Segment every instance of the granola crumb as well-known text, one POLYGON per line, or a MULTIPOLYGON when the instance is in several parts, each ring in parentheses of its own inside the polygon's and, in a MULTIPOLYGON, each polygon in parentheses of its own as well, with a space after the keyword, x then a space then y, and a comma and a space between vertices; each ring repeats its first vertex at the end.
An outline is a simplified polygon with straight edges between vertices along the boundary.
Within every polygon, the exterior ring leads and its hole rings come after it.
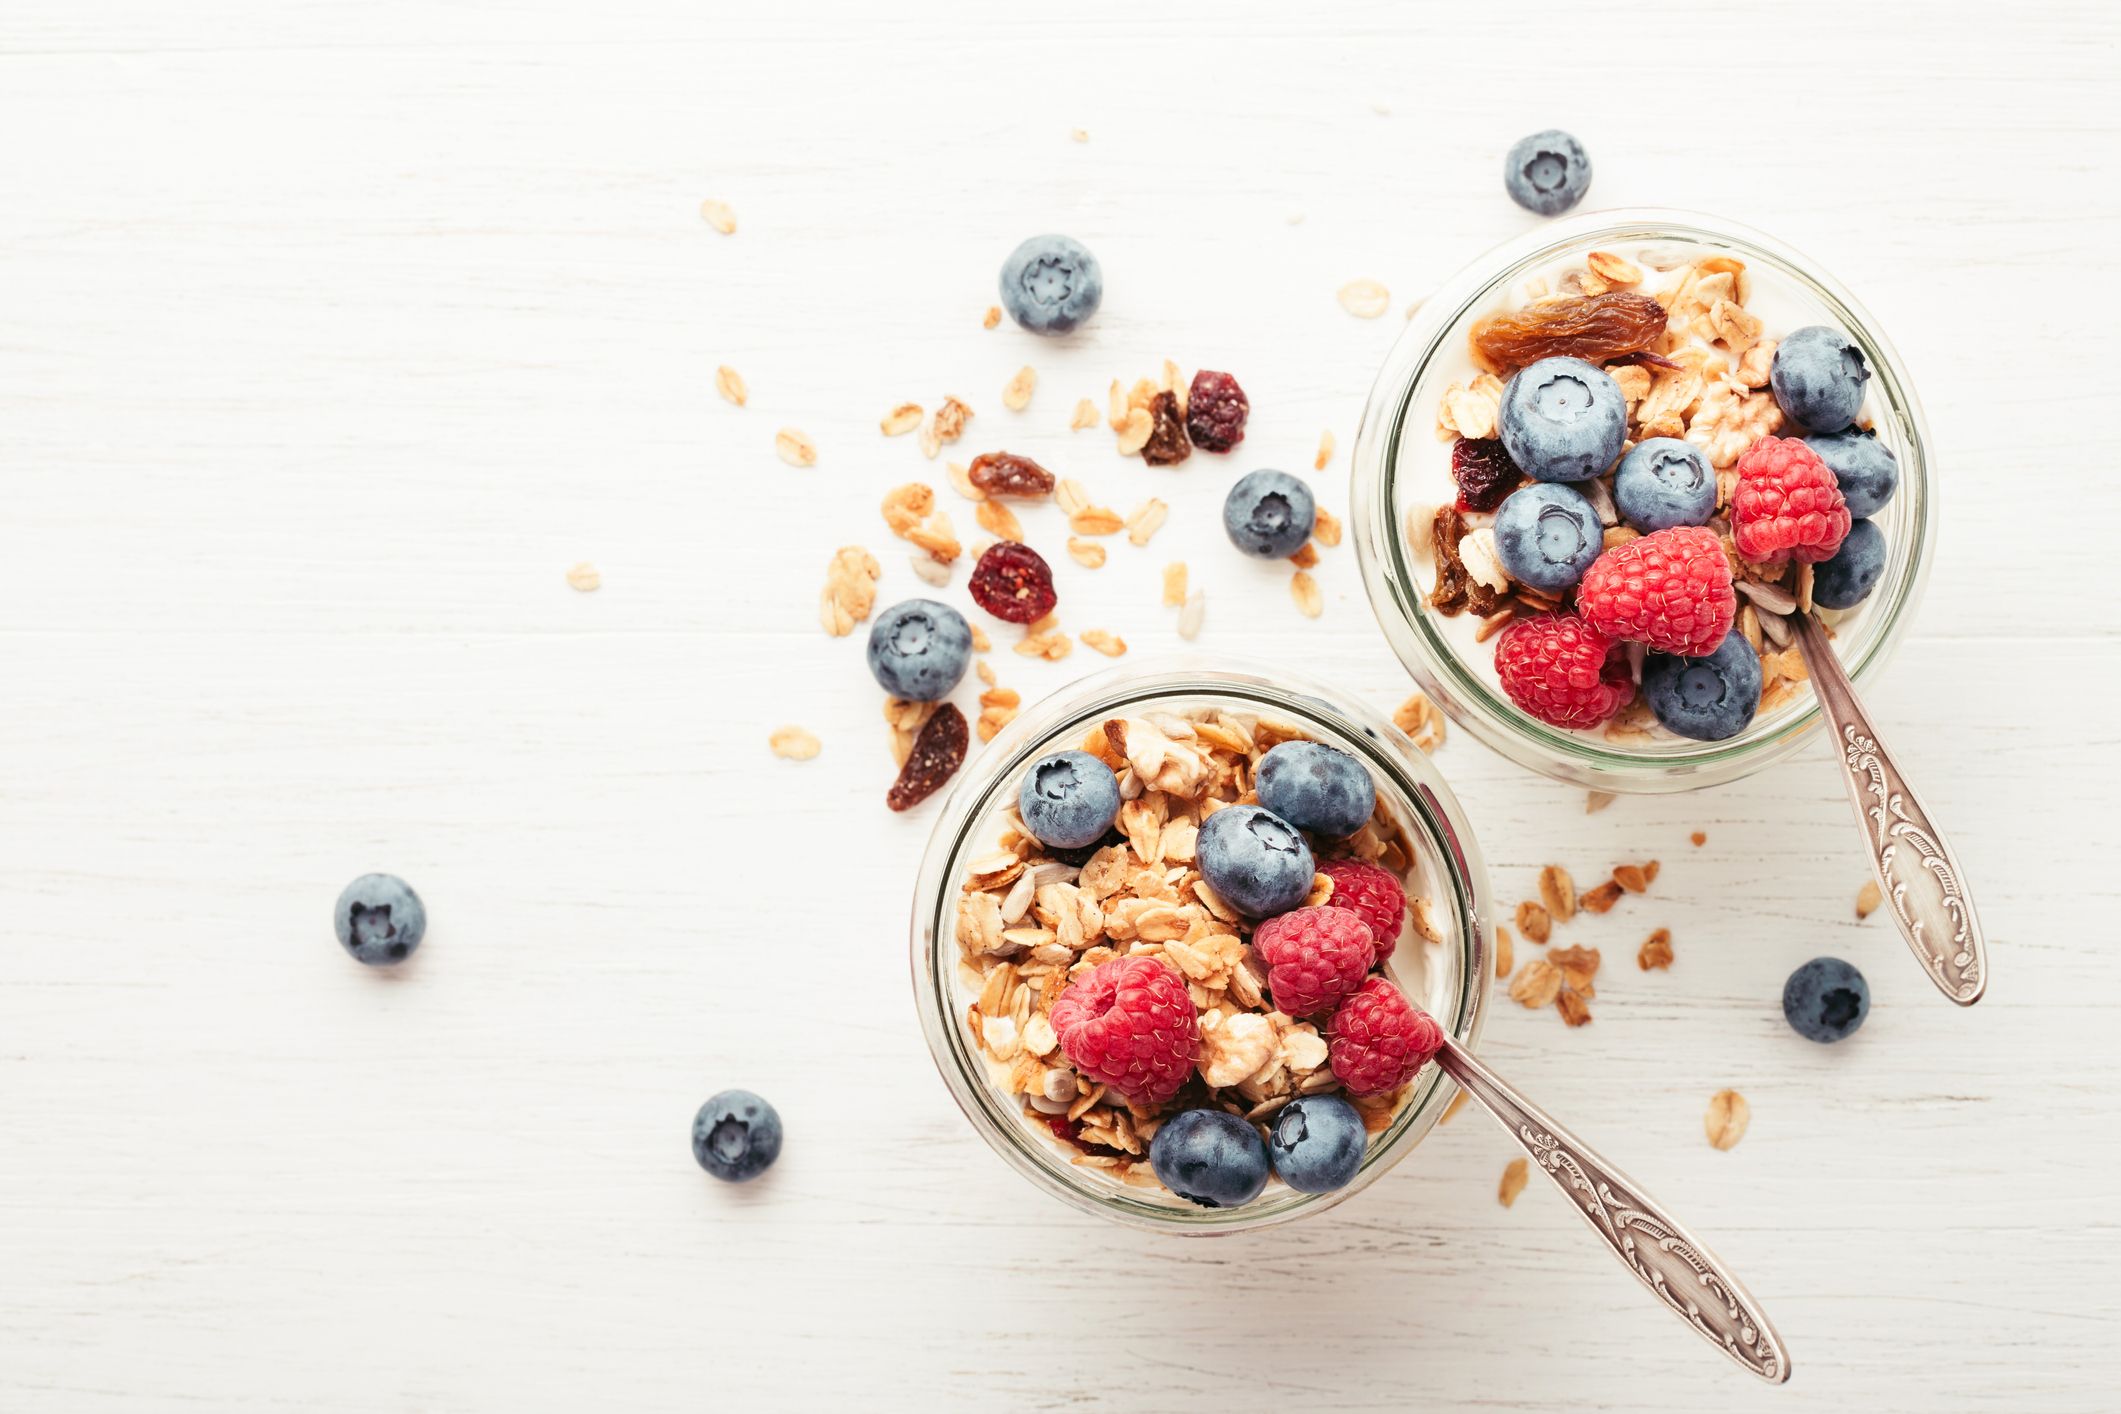
POLYGON ((810 438, 800 430, 790 427, 783 427, 777 432, 775 438, 775 451, 780 460, 793 467, 803 468, 814 466, 817 460, 817 448, 810 438))
POLYGON ((1183 640, 1192 641, 1197 637, 1203 625, 1205 609, 1204 591, 1195 588, 1186 598, 1178 619, 1177 631, 1183 640))
POLYGON ((1577 903, 1577 895, 1570 875, 1560 865, 1547 865, 1541 871, 1537 882, 1542 904, 1556 921, 1566 922, 1575 915, 1577 903))
POLYGON ((990 305, 987 310, 982 320, 982 328, 991 330, 997 327, 1001 321, 1002 311, 999 305, 990 305))
POLYGON ((1079 128, 1071 129, 1071 138, 1074 142, 1081 143, 1088 143, 1090 134, 1085 129, 1079 128))
POLYGON ((1528 1160, 1522 1156, 1509 1161, 1502 1174, 1498 1188, 1498 1201, 1506 1208, 1511 1207, 1528 1183, 1528 1160))
POLYGON ((1178 607, 1187 603, 1188 568, 1184 561, 1167 563, 1162 574, 1162 604, 1167 607, 1178 607))
POLYGON ((1067 541, 1068 554, 1079 564, 1091 569, 1101 568, 1106 562, 1107 554, 1104 546, 1091 540, 1071 536, 1067 541))
POLYGON ((748 389, 741 375, 733 368, 727 365, 717 367, 715 380, 717 391, 727 402, 740 407, 746 404, 748 397, 748 389))
POLYGON ((1496 978, 1508 978, 1514 969, 1514 939, 1508 927, 1498 924, 1494 928, 1496 952, 1495 973, 1496 978))
POLYGON ((1333 432, 1329 429, 1322 431, 1314 461, 1314 470, 1323 471, 1329 463, 1335 450, 1336 444, 1333 432))
POLYGON ((1627 892, 1639 894, 1646 892, 1651 879, 1646 866, 1630 865, 1615 866, 1611 879, 1627 892))
POLYGON ((822 625, 829 636, 842 637, 851 633, 855 624, 867 620, 873 607, 880 567, 872 554, 858 546, 846 546, 837 551, 828 565, 825 585, 821 595, 820 616, 822 625))
POLYGON ((1036 386, 1037 376, 1035 370, 1026 364, 1004 386, 1002 397, 1005 407, 1013 411, 1022 411, 1030 404, 1036 386))
POLYGON ((1736 1090, 1726 1089, 1716 1093, 1711 1099, 1704 1117, 1704 1130, 1711 1146, 1721 1151, 1729 1151, 1741 1140, 1749 1126, 1750 1111, 1748 1102, 1736 1090))
POLYGON ((903 403, 896 406, 880 420, 880 430, 885 437, 895 437, 914 430, 919 426, 924 415, 924 410, 919 403, 903 403))
POLYGON ((1360 278, 1345 283, 1337 293, 1338 302, 1346 312, 1358 318, 1371 319, 1382 315, 1390 303, 1390 296, 1386 287, 1375 280, 1360 278))
POLYGON ((1548 942, 1552 929, 1552 915, 1546 907, 1536 901, 1526 900, 1518 904, 1515 916, 1516 925, 1529 941, 1542 945, 1548 942))
POLYGON ((992 646, 991 639, 982 626, 975 623, 971 625, 971 634, 972 646, 976 652, 984 653, 990 651, 992 646))
POLYGON ((1860 889, 1855 903, 1856 915, 1859 920, 1865 919, 1878 908, 1882 900, 1882 891, 1875 880, 1867 880, 1860 889))
POLYGON ((1527 1009, 1540 1009, 1553 1004, 1561 990, 1563 979, 1561 970, 1545 959, 1534 959, 1519 970, 1509 985, 1509 996, 1527 1009))
POLYGON ((701 217, 715 230, 723 235, 733 234, 738 226, 734 209, 729 203, 716 199, 706 199, 701 202, 699 209, 701 217))
POLYGON ((802 727, 793 725, 785 725, 770 733, 769 746, 775 756, 792 761, 808 761, 818 756, 821 750, 821 743, 815 735, 802 727))
POLYGON ((1069 425, 1072 430, 1083 430, 1097 426, 1101 419, 1101 415, 1094 401, 1087 398, 1078 400, 1069 425))
POLYGON ((1708 837, 1705 832, 1697 830, 1691 833, 1690 838, 1692 845, 1698 848, 1705 845, 1708 837))
POLYGON ((1443 714, 1423 693, 1412 693, 1393 713, 1393 722, 1426 754, 1432 754, 1445 742, 1446 724, 1443 714))
POLYGON ((1670 929, 1660 928, 1649 935, 1639 949, 1637 961, 1640 970, 1669 969, 1673 959, 1670 929))
POLYGON ((1344 530, 1341 521, 1329 511, 1321 507, 1315 512, 1314 535, 1315 542, 1328 548, 1337 548, 1342 542, 1344 530))
POLYGON ((1586 794, 1585 814, 1596 814, 1611 805, 1617 797, 1613 792, 1591 791, 1586 794))
POLYGON ((1124 639, 1120 636, 1101 629, 1086 629, 1079 636, 1084 645, 1105 656, 1115 658, 1126 653, 1127 645, 1124 639))
POLYGON ((1594 914, 1603 914, 1611 910, 1622 894, 1621 885, 1611 880, 1607 880, 1580 895, 1578 900, 1580 910, 1594 914))
POLYGON ((1310 569, 1318 563, 1319 557, 1314 543, 1307 541, 1288 557, 1291 564, 1298 569, 1310 569))
POLYGON ((1321 615, 1323 608, 1322 594, 1314 578, 1306 570, 1296 570, 1291 581, 1291 594, 1299 610, 1307 617, 1315 619, 1321 615))

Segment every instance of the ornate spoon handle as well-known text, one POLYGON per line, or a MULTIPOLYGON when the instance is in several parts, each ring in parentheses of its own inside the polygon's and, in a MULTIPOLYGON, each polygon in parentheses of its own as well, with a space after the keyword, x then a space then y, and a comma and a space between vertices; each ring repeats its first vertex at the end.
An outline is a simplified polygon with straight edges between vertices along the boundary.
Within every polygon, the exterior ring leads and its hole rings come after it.
POLYGON ((1971 1005, 1982 997, 1988 977, 1983 936, 1955 857, 1880 741, 1822 629, 1813 615, 1800 613, 1790 616, 1818 702, 1834 733, 1845 781, 1868 844, 1866 854, 1903 937, 1939 989, 1959 1006, 1971 1005))
POLYGON ((1757 1302, 1710 1251, 1621 1173, 1447 1036, 1436 1058, 1440 1067, 1490 1112, 1575 1205, 1590 1226, 1651 1292, 1703 1337, 1750 1373, 1777 1385, 1789 1379, 1790 1363, 1783 1343, 1757 1302))

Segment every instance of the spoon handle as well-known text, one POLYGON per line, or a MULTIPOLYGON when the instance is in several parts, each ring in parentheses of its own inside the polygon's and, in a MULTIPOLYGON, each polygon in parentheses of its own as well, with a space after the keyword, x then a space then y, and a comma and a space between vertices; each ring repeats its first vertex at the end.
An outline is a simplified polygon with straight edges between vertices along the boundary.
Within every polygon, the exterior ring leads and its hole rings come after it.
POLYGON ((1704 1338, 1750 1373, 1778 1385, 1789 1379, 1790 1361, 1780 1338, 1760 1306, 1724 1265, 1641 1189, 1447 1036, 1436 1058, 1440 1067, 1491 1113, 1573 1203, 1592 1228, 1652 1293, 1704 1338))
POLYGON ((1983 935, 1955 857, 1878 737, 1819 622, 1809 613, 1790 616, 1816 697, 1836 739, 1845 782, 1867 842, 1866 856, 1903 937, 1939 989, 1956 1004, 1970 1006, 1983 996, 1988 976, 1983 935))

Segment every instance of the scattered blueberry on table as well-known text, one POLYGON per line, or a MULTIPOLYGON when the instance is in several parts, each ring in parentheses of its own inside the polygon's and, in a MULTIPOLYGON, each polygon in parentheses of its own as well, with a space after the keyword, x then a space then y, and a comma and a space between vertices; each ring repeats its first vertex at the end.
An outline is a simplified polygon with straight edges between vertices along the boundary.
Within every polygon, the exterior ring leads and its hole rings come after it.
POLYGON ((1098 260, 1082 243, 1064 235, 1049 234, 1030 237, 1012 251, 1001 269, 999 291, 1002 305, 1013 321, 1030 333, 1053 336, 1070 333, 1095 314, 1102 298, 1102 273, 1098 260))
POLYGON ((1860 971, 1848 962, 1832 957, 1817 957, 1797 968, 1786 981, 1782 997, 1783 1012, 1790 1025, 1804 1038, 1824 1044, 1842 1041, 1859 1029, 1868 1013, 1870 1001, 1867 983, 1860 971))
POLYGON ((1591 164, 1579 140, 1561 130, 1546 130, 1521 139, 1510 150, 1506 158, 1504 176, 1507 193, 1520 206, 1539 215, 1554 216, 1578 204, 1588 190, 1592 174, 1591 164))
POLYGON ((696 1161, 710 1175, 728 1182, 744 1182, 755 1178, 774 1163, 782 1147, 783 1133, 781 1118, 770 1103, 748 1091, 732 1088, 714 1095, 700 1107, 693 1124, 691 1142, 696 1161))
POLYGON ((868 639, 867 658, 873 676, 886 692, 908 701, 936 701, 947 695, 961 680, 968 665, 972 642, 969 625, 957 610, 934 600, 916 599, 900 603, 879 614, 868 639))
POLYGON ((1223 515, 1226 532, 1233 544, 1246 554, 1265 559, 1283 558, 1295 553, 1310 538, 1316 519, 1315 500, 1308 486, 1288 473, 1262 468, 1239 479, 1227 493, 1223 515))
POLYGON ((335 929, 340 944, 358 961, 371 967, 401 963, 419 947, 424 935, 427 915, 421 898, 404 880, 387 873, 369 873, 353 880, 341 893, 335 907, 335 929))
POLYGON ((1252 1201, 1264 1188, 1271 1170, 1267 1150, 1249 1121, 1219 1109, 1186 1110, 1162 1124, 1150 1145, 1150 1161, 1157 1178, 1176 1195, 1205 1208, 1233 1208, 1252 1201))

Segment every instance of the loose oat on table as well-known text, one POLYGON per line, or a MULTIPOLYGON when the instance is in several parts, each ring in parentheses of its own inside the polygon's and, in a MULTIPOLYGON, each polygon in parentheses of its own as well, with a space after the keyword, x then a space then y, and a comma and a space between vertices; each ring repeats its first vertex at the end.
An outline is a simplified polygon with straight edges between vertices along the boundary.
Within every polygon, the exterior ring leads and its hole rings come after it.
POLYGON ((1170 562, 1164 568, 1162 575, 1162 604, 1167 607, 1179 607, 1187 602, 1188 568, 1186 562, 1170 562))
POLYGON ((1067 542, 1068 553, 1078 563, 1087 568, 1094 569, 1102 567, 1106 563, 1107 555, 1105 547, 1091 540, 1071 536, 1067 542))
POLYGON ((1297 569, 1310 569, 1318 563, 1319 558, 1314 542, 1307 541, 1288 557, 1290 563, 1297 569))
POLYGON ((1068 656, 1073 646, 1071 638, 1056 628, 1044 631, 1031 633, 1015 645, 1014 651, 1023 656, 1040 658, 1050 661, 1057 661, 1068 656))
POLYGON ((1704 1117, 1705 1133, 1712 1147, 1724 1151, 1732 1149, 1742 1138, 1749 1126, 1750 1108, 1744 1097, 1734 1090, 1725 1089, 1712 1096, 1704 1117))
POLYGON ((915 430, 921 423, 925 411, 918 403, 903 403, 896 406, 880 420, 880 430, 885 437, 896 437, 915 430))
POLYGON ((1188 594, 1181 609, 1177 625, 1177 632, 1182 639, 1192 641, 1197 637, 1204 623, 1205 605, 1204 591, 1196 589, 1188 594))
POLYGON ((1166 521, 1169 509, 1166 503, 1156 498, 1150 498, 1137 507, 1127 518, 1124 523, 1130 543, 1138 547, 1145 547, 1166 521))
POLYGON ((1122 456, 1138 455, 1148 443, 1155 430, 1155 419, 1147 408, 1136 408, 1129 411, 1117 434, 1117 449, 1122 456))
POLYGON ((1096 404, 1092 399, 1084 398, 1077 402, 1069 425, 1071 430, 1082 430, 1095 427, 1102 418, 1096 404))
POLYGON ((983 627, 975 623, 970 626, 972 645, 975 652, 985 653, 991 650, 991 640, 983 627))
POLYGON ((1541 870, 1538 881, 1541 902, 1556 921, 1565 922, 1572 918, 1576 911, 1577 897, 1573 882, 1567 871, 1560 866, 1550 864, 1541 870))
POLYGON ((1509 992, 1511 998, 1528 1009, 1540 1009, 1553 1004, 1561 991, 1564 979, 1559 969, 1544 959, 1536 959, 1525 964, 1510 981, 1509 992))
POLYGON ((1433 754, 1443 743, 1446 737, 1446 721, 1441 711, 1423 693, 1415 692, 1403 701, 1393 714, 1394 724, 1407 734, 1416 746, 1426 754, 1433 754))
POLYGON ((1690 838, 1691 843, 1697 848, 1705 845, 1708 837, 1705 832, 1697 830, 1691 833, 1690 838))
POLYGON ((1300 568, 1292 576, 1290 587, 1292 597, 1300 611, 1307 617, 1316 619, 1323 613, 1323 595, 1313 576, 1300 568))
POLYGON ((1649 935, 1639 949, 1637 958, 1639 970, 1668 969, 1673 961, 1670 929, 1659 928, 1649 935))
POLYGON ((1373 279, 1359 278, 1344 284, 1337 293, 1338 302, 1345 311, 1359 318, 1369 319, 1379 317, 1390 305, 1390 296, 1386 287, 1373 279))
POLYGON ((1603 810, 1613 803, 1617 796, 1612 792, 1590 791, 1586 795, 1585 814, 1594 814, 1603 810))
POLYGON ((1022 411, 1030 404, 1037 382, 1036 371, 1027 365, 1019 369, 1004 386, 1002 397, 1005 407, 1013 411, 1022 411))
POLYGON ((1021 704, 1021 695, 1014 690, 991 684, 978 698, 981 709, 976 725, 977 734, 982 742, 988 742, 1017 715, 1021 704))
POLYGON ((571 566, 566 573, 566 581, 571 587, 579 592, 595 592, 601 585, 601 574, 594 565, 585 561, 571 566))
POLYGON ((1557 996, 1555 1006, 1569 1027, 1578 1027, 1589 1023, 1593 1018, 1588 1008, 1584 994, 1564 986, 1557 996))
POLYGON ((806 761, 814 758, 821 752, 821 742, 814 734, 799 726, 785 725, 771 732, 769 739, 769 747, 777 757, 794 761, 806 761))
POLYGON ((1506 1208, 1511 1207, 1528 1183, 1528 1160, 1522 1156, 1509 1161, 1506 1165, 1498 1185, 1498 1201, 1506 1208))
POLYGON ((1517 905, 1515 920, 1518 929, 1532 942, 1543 945, 1550 940, 1552 929, 1552 915, 1546 907, 1536 901, 1526 900, 1517 905))
POLYGON ((1855 908, 1858 920, 1866 919, 1882 903, 1882 891, 1875 880, 1867 880, 1857 894, 1855 908))
POLYGON ((921 729, 934 713, 937 704, 886 697, 883 709, 883 715, 890 733, 891 754, 895 765, 903 766, 921 729))
POLYGON ((990 305, 983 316, 982 325, 984 329, 991 330, 997 327, 1001 321, 1002 311, 999 305, 990 305))
POLYGON ((1649 865, 1624 864, 1614 867, 1611 879, 1627 892, 1639 894, 1645 892, 1654 876, 1649 865))
POLYGON ((818 452, 815 445, 807 435, 795 428, 783 427, 775 434, 775 454, 785 463, 794 467, 805 468, 816 465, 818 452))
POLYGON ((716 199, 706 199, 701 202, 699 209, 702 219, 716 231, 725 235, 734 233, 737 227, 737 219, 734 209, 729 203, 716 199))
POLYGON ((730 366, 722 365, 717 368, 715 380, 717 391, 728 402, 737 406, 744 406, 748 398, 748 389, 741 375, 730 366))
POLYGON ((1314 470, 1323 471, 1329 463, 1333 455, 1336 444, 1334 434, 1330 429, 1322 431, 1314 460, 1314 470))
POLYGON ((931 459, 938 455, 941 447, 956 442, 963 434, 965 425, 973 416, 972 409, 954 396, 947 396, 921 431, 921 446, 924 454, 931 459))
POLYGON ((1315 542, 1328 548, 1336 548, 1341 544, 1343 536, 1343 527, 1341 521, 1330 512, 1321 507, 1316 510, 1313 533, 1315 542))
POLYGON ((1508 978, 1514 969, 1514 943, 1513 936, 1507 927, 1499 924, 1494 928, 1496 953, 1495 974, 1496 978, 1508 978))
POLYGON ((1105 656, 1115 658, 1126 653, 1127 645, 1124 639, 1118 635, 1102 629, 1093 628, 1082 631, 1079 636, 1084 645, 1105 656))
POLYGON ((1578 900, 1580 909, 1587 913, 1602 914, 1611 910, 1623 892, 1619 884, 1609 879, 1582 893, 1578 900))
POLYGON ((876 559, 860 546, 847 546, 837 551, 828 565, 825 585, 821 595, 821 622, 827 633, 835 637, 850 634, 855 624, 867 619, 873 607, 881 571, 876 559))
POLYGON ((999 500, 983 499, 976 506, 975 519, 981 527, 1000 539, 1022 542, 1025 538, 1022 526, 1015 514, 999 500))
POLYGON ((1595 996, 1594 979, 1602 961, 1599 949, 1578 946, 1552 948, 1545 959, 1560 971, 1565 985, 1588 999, 1595 996))

